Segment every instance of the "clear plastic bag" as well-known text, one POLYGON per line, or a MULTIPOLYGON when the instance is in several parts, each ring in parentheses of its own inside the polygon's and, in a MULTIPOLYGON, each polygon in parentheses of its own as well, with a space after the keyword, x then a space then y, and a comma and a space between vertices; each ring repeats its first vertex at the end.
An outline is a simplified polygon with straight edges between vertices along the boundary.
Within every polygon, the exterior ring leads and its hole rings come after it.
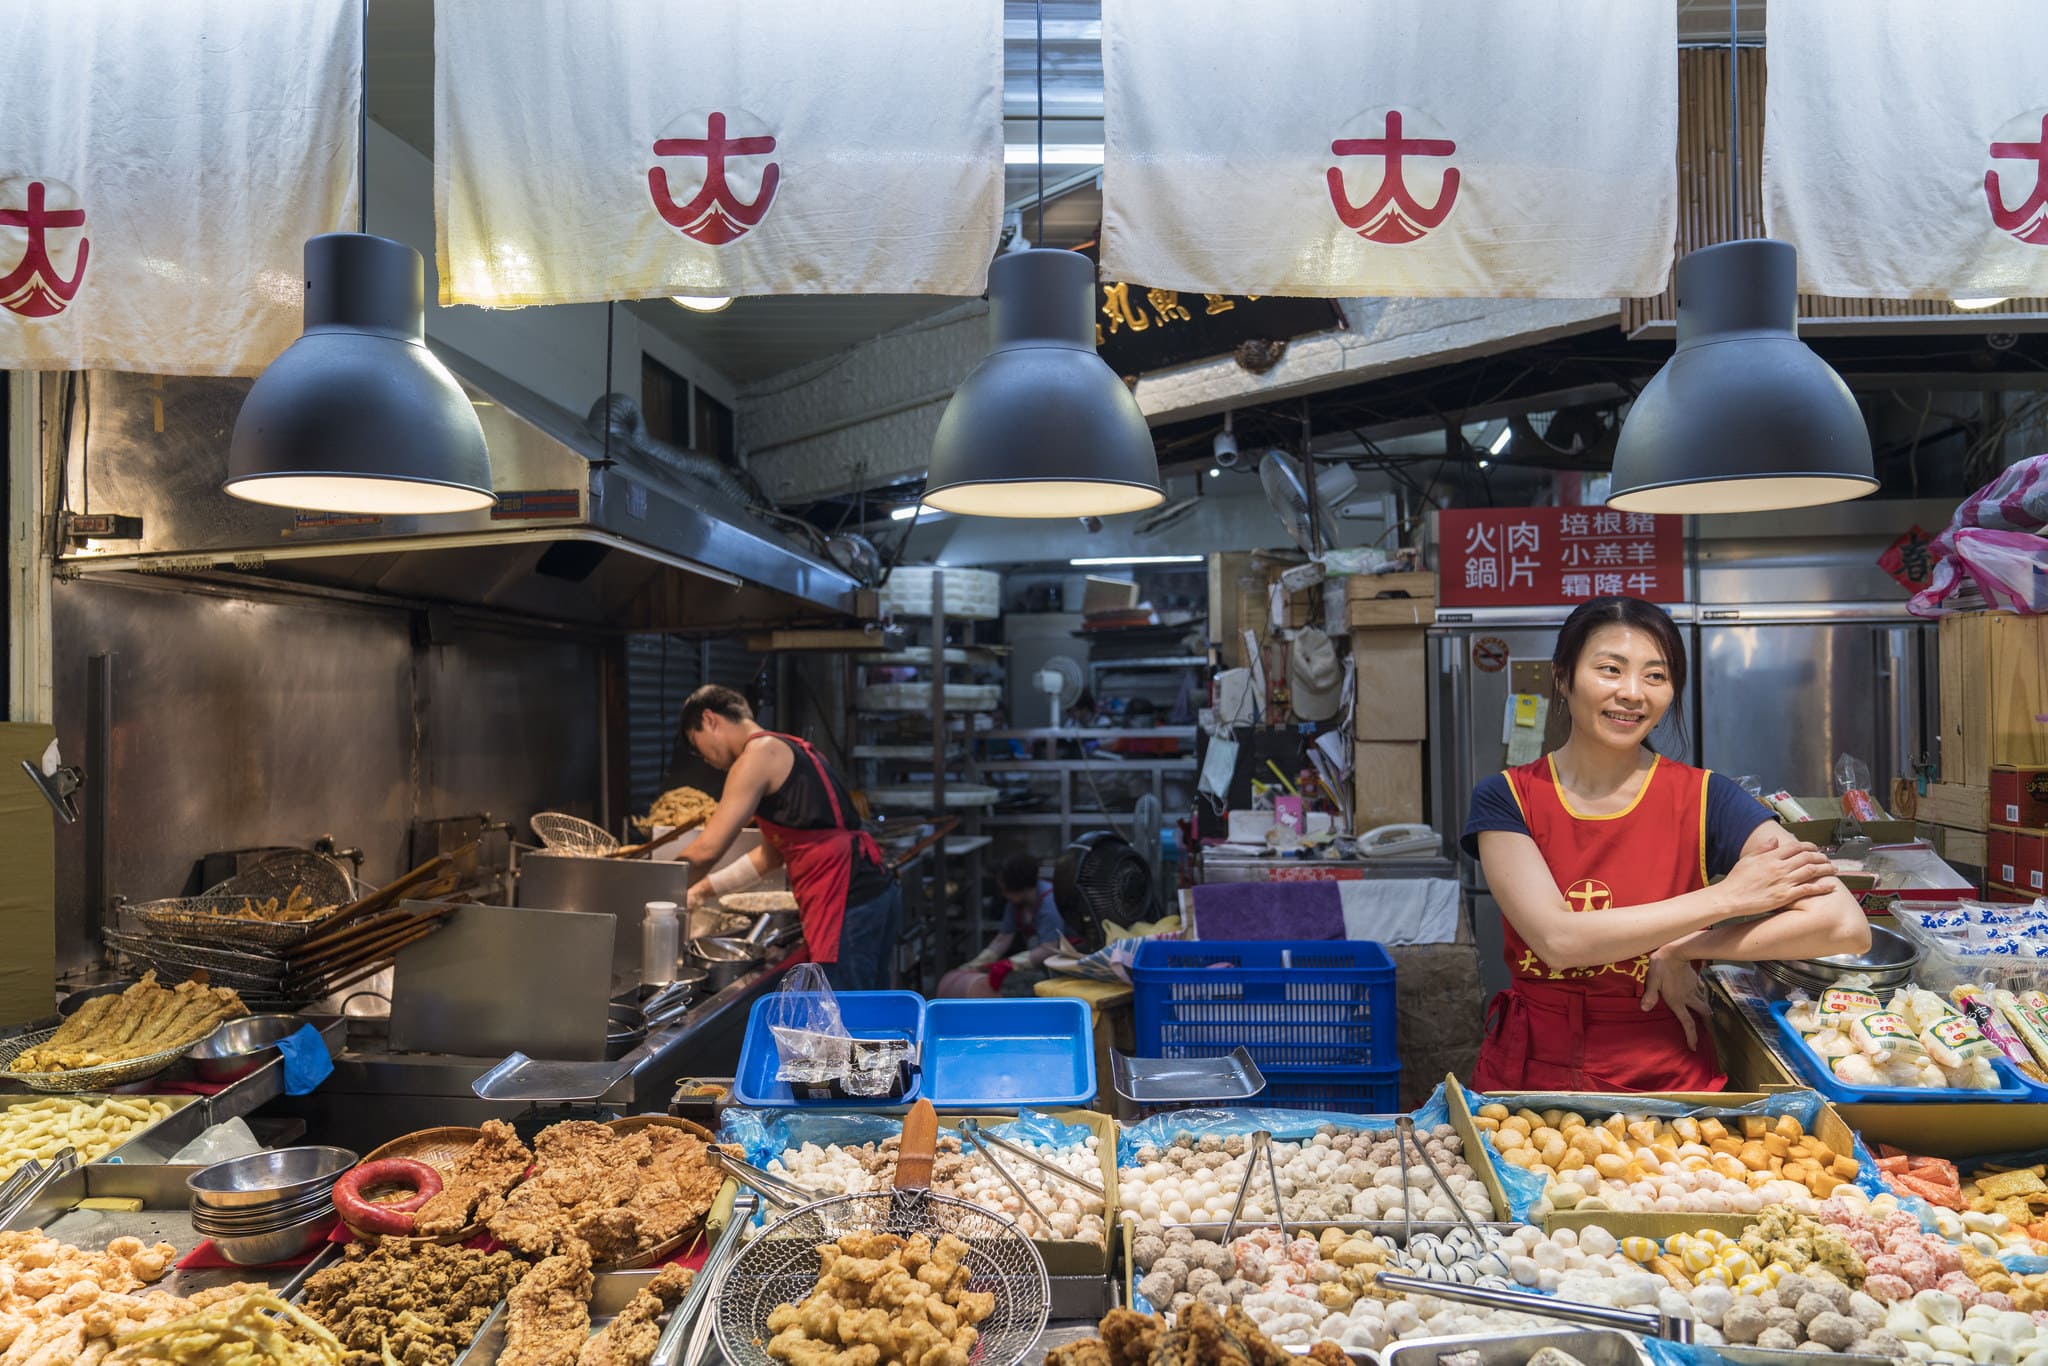
POLYGON ((778 1079, 793 1084, 820 1084, 846 1076, 852 1059, 853 1041, 843 1021, 836 996, 819 964, 805 962, 792 971, 785 983, 771 998, 764 1016, 778 1050, 778 1079))
POLYGON ((1885 819, 1885 814, 1871 793, 1872 775, 1868 764, 1856 756, 1845 753, 1838 755, 1834 768, 1834 778, 1837 793, 1841 799, 1843 813, 1852 821, 1862 823, 1885 819))

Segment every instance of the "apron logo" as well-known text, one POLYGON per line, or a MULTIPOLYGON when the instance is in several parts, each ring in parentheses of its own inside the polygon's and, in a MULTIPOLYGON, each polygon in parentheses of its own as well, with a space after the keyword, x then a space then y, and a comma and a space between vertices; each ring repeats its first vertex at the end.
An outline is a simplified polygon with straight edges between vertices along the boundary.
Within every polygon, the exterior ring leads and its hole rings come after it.
MULTIPOLYGON (((1404 245, 1418 240, 1443 223, 1456 203, 1461 173, 1453 166, 1442 171, 1435 203, 1424 208, 1407 186, 1403 164, 1404 157, 1449 157, 1456 152, 1456 143, 1448 138, 1405 137, 1402 111, 1386 109, 1382 136, 1338 139, 1331 143, 1331 154, 1338 157, 1377 157, 1383 162, 1381 182, 1362 206, 1350 202, 1342 168, 1333 166, 1326 171, 1327 188, 1337 216, 1345 226, 1367 240, 1384 245, 1404 245)), ((1426 116, 1410 115, 1426 122, 1426 116)))
POLYGON ((6 246, 18 243, 19 261, 0 278, 0 305, 25 318, 47 318, 61 313, 73 299, 82 280, 89 253, 89 242, 83 234, 86 215, 73 188, 56 180, 12 178, 0 182, 0 260, 5 260, 6 246), (66 280, 52 257, 48 234, 53 230, 77 231, 72 276, 66 280), (47 201, 53 197, 69 207, 50 209, 47 201))
POLYGON ((1993 168, 1985 173, 1984 187, 1990 215, 1996 225, 2022 242, 2039 246, 2048 246, 2048 111, 2037 116, 2030 114, 2007 125, 2009 130, 2016 124, 2024 125, 2022 132, 2039 132, 2037 141, 1992 141, 1988 149, 1992 160, 2018 160, 2033 162, 2034 183, 2031 191, 2017 208, 2007 209, 2000 185, 1999 171, 1993 168))
POLYGON ((1605 883, 1594 879, 1581 879, 1573 884, 1565 893, 1573 911, 1582 912, 1607 910, 1612 908, 1614 900, 1611 890, 1605 883))
MULTIPOLYGON (((714 111, 704 118, 705 137, 660 137, 652 144, 655 157, 701 158, 705 165, 702 184, 691 199, 679 206, 672 197, 666 168, 657 165, 647 171, 650 194, 660 217, 684 235, 707 245, 720 246, 736 240, 760 223, 772 205, 779 183, 779 163, 770 162, 756 173, 749 168, 729 165, 729 158, 765 157, 776 149, 776 139, 759 122, 743 112, 733 117, 755 129, 742 136, 727 137, 728 119, 726 113, 714 111), (750 189, 754 192, 751 200, 740 197, 750 189)), ((685 116, 683 121, 695 126, 695 116, 685 116)))

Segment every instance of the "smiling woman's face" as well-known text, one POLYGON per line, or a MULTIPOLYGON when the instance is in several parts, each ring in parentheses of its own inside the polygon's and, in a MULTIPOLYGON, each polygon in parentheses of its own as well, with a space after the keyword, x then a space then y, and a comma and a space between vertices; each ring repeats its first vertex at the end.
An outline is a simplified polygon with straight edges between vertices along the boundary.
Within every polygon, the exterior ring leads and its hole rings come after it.
POLYGON ((1623 624, 1609 624, 1591 633, 1580 656, 1566 695, 1575 737, 1618 748, 1632 748, 1645 742, 1671 706, 1675 695, 1671 666, 1654 634, 1623 624))

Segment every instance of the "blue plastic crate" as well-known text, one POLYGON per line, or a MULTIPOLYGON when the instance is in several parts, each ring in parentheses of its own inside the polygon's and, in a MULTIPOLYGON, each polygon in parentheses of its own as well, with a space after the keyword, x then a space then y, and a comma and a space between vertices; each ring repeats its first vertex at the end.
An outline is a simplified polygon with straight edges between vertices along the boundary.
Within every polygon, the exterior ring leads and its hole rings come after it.
POLYGON ((1774 1002, 1770 1008, 1786 1050, 1811 1088, 1835 1103, 1898 1102, 1942 1103, 1975 1102, 2000 1102, 2037 1099, 2031 1084, 2019 1075, 2003 1057, 1993 1059, 1993 1068, 2005 1083, 1999 1090, 1991 1091, 1912 1087, 1853 1087, 1835 1077, 1827 1060, 1816 1054, 1787 1019, 1790 1003, 1774 1002))
MULTIPOLYGON (((846 1099, 798 1100, 788 1083, 777 1079, 779 1052, 764 1017, 777 995, 773 991, 756 1000, 750 1012, 732 1092, 737 1103, 751 1108, 826 1107, 838 1109, 903 1109, 923 1093, 924 1074, 914 1070, 905 1094, 872 1100, 846 1099)), ((837 992, 837 1001, 845 1028, 856 1038, 910 1037, 915 1042, 922 1042, 924 1000, 917 992, 905 991, 837 992)))
POLYGON ((924 1008, 923 1093, 936 1107, 946 1109, 1009 1109, 1025 1105, 1042 1108, 1085 1106, 1093 1101, 1097 1084, 1090 1008, 1080 999, 1003 998, 928 1001, 924 1008))
POLYGON ((1382 945, 1362 941, 1146 941, 1131 968, 1137 1057, 1198 1058, 1223 1056, 1244 1045, 1262 1068, 1398 1068, 1394 966, 1382 945))
POLYGON ((1256 1098, 1232 1103, 1250 1107, 1332 1111, 1353 1114, 1392 1114, 1400 1109, 1399 1093, 1402 1068, 1399 1064, 1387 1067, 1335 1068, 1261 1068, 1268 1085, 1256 1098))

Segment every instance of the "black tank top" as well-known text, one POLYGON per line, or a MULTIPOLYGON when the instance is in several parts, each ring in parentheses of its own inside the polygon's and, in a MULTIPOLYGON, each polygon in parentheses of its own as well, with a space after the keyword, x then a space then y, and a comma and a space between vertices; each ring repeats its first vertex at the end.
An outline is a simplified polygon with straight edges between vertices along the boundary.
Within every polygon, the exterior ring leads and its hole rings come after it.
MULTIPOLYGON (((806 753, 777 736, 770 736, 772 742, 781 744, 792 753, 791 771, 779 789, 764 795, 757 808, 759 818, 794 829, 811 830, 858 827, 858 816, 846 786, 829 764, 813 764, 806 753), (846 820, 834 820, 834 797, 846 820)), ((891 882, 887 871, 871 861, 855 846, 848 890, 848 905, 859 905, 884 893, 891 882)))

